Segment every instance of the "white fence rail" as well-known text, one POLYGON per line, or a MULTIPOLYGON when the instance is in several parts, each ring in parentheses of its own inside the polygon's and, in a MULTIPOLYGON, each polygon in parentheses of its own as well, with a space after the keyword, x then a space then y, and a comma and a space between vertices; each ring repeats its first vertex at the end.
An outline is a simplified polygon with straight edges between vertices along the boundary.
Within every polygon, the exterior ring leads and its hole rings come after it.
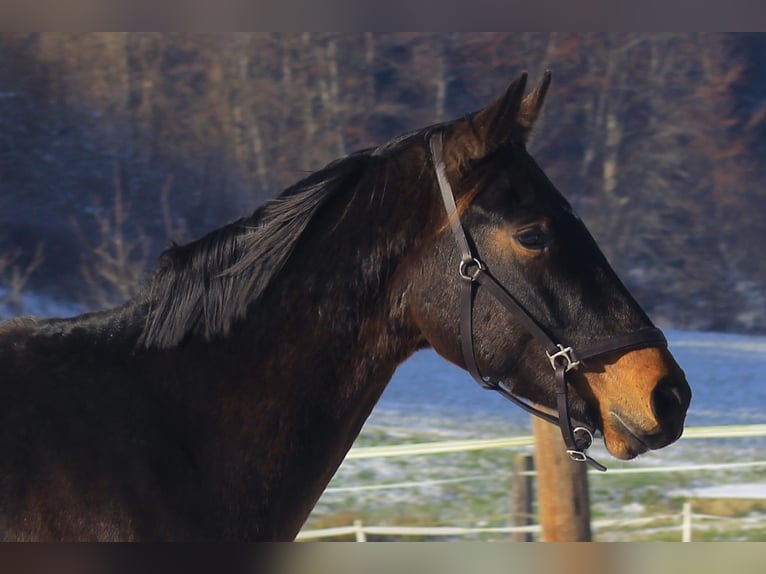
POLYGON ((500 534, 523 533, 540 533, 540 525, 535 525, 523 527, 478 527, 474 528, 446 526, 432 527, 398 526, 366 526, 358 519, 353 525, 348 526, 302 531, 298 535, 296 539, 301 541, 343 537, 354 535, 357 541, 366 541, 368 535, 399 537, 422 537, 426 536, 439 537, 462 537, 474 534, 482 534, 491 533, 500 534))
MULTIPOLYGON (((364 447, 353 447, 345 457, 349 460, 371 458, 449 453, 500 448, 508 448, 530 446, 534 445, 534 439, 532 435, 526 436, 490 439, 478 439, 458 441, 445 441, 426 443, 364 447)), ((683 440, 698 439, 760 437, 766 436, 766 424, 742 425, 699 427, 691 427, 684 430, 683 440)))
MULTIPOLYGON (((706 470, 714 471, 731 470, 743 470, 759 468, 766 468, 766 460, 740 463, 716 463, 693 465, 662 466, 627 468, 612 468, 608 470, 608 476, 623 474, 647 474, 652 473, 656 474, 686 472, 706 470)), ((409 488, 419 488, 429 486, 436 486, 478 481, 497 481, 497 475, 493 474, 477 475, 445 479, 425 480, 353 486, 327 487, 326 492, 331 493, 346 493, 409 488)), ((521 476, 536 476, 536 470, 517 472, 521 476)))
MULTIPOLYGON (((400 538, 415 537, 440 537, 451 538, 464 537, 482 534, 495 534, 508 535, 516 533, 529 533, 538 534, 542 531, 540 525, 532 525, 520 527, 465 527, 443 526, 432 527, 408 526, 366 526, 359 520, 355 520, 354 525, 301 531, 295 540, 305 541, 354 536, 357 542, 366 542, 368 536, 379 536, 400 538)), ((661 527, 665 531, 678 531, 680 542, 692 542, 694 527, 704 521, 710 521, 730 523, 743 522, 744 519, 703 514, 693 512, 690 503, 686 502, 680 514, 669 514, 630 519, 605 519, 592 522, 591 526, 594 532, 619 527, 638 527, 669 523, 661 527)))

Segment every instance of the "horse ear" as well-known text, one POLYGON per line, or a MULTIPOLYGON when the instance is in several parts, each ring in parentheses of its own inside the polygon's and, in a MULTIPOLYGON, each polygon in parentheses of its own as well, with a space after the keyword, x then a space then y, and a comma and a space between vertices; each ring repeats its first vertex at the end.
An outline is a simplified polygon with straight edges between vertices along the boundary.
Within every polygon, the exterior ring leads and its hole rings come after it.
POLYGON ((540 114, 551 79, 551 72, 547 70, 538 86, 528 95, 524 97, 528 74, 524 72, 511 83, 503 96, 476 114, 472 122, 476 133, 482 141, 481 149, 481 155, 487 155, 505 143, 512 139, 525 144, 529 137, 536 121, 540 114))
POLYGON ((541 112, 551 79, 551 71, 546 69, 543 78, 533 92, 526 96, 522 102, 518 118, 518 124, 521 129, 521 133, 524 143, 528 142, 535 124, 541 112))
POLYGON ((518 124, 517 120, 521 107, 528 76, 527 71, 523 73, 511 83, 502 97, 475 114, 472 123, 481 140, 483 155, 489 154, 513 137, 518 131, 518 124))

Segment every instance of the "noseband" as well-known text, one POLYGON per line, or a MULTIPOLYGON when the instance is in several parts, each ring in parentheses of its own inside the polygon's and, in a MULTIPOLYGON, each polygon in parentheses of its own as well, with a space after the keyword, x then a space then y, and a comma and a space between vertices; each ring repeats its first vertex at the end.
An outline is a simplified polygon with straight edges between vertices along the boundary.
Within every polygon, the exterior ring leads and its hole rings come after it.
POLYGON ((585 424, 572 419, 569 409, 567 372, 582 367, 582 361, 608 354, 623 353, 644 347, 667 347, 667 342, 662 332, 655 328, 647 328, 574 348, 563 344, 551 337, 545 329, 492 275, 484 263, 474 255, 459 217, 453 192, 447 177, 443 156, 442 133, 436 133, 429 140, 431 156, 441 193, 453 234, 461 253, 461 259, 458 270, 462 282, 463 302, 461 309, 460 334, 463 358, 467 369, 472 376, 483 388, 497 392, 510 401, 532 414, 559 426, 569 456, 573 461, 586 462, 599 471, 606 471, 605 467, 584 453, 592 444, 594 431, 585 424), (481 374, 475 356, 473 338, 473 306, 478 286, 483 287, 509 311, 519 323, 547 349, 546 356, 554 371, 557 401, 558 417, 549 414, 526 402, 508 389, 502 381, 496 381, 481 374))

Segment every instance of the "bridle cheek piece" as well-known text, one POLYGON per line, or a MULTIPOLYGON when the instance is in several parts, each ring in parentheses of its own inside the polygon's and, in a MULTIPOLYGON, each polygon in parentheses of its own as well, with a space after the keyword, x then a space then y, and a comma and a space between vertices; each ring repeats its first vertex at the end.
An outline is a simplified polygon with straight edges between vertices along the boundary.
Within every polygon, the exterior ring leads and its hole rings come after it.
POLYGON ((578 347, 566 346, 554 340, 543 327, 492 275, 484 263, 474 255, 459 217, 453 192, 447 177, 443 154, 442 134, 438 132, 430 136, 429 143, 432 164, 435 170, 439 187, 453 234, 461 254, 458 272, 462 282, 463 301, 460 320, 460 339, 465 366, 477 383, 486 389, 494 391, 530 413, 560 427, 568 456, 576 462, 586 462, 599 471, 605 471, 606 467, 589 457, 585 451, 592 445, 594 432, 586 424, 572 419, 569 408, 567 372, 581 368, 583 361, 607 354, 622 353, 645 347, 667 347, 667 341, 659 329, 649 328, 614 336, 608 339, 578 347), (528 403, 508 389, 502 381, 496 381, 481 374, 475 355, 473 339, 473 309, 476 292, 479 286, 484 287, 513 315, 516 321, 547 348, 546 355, 553 369, 556 389, 558 417, 551 415, 528 403))

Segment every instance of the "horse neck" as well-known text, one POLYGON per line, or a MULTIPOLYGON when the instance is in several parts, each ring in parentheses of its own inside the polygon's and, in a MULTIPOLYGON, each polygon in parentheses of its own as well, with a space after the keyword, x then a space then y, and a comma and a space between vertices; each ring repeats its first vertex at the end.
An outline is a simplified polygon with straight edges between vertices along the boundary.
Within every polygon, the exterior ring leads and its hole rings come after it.
POLYGON ((346 395, 354 395, 364 382, 375 377, 388 362, 397 365, 412 352, 418 343, 418 336, 410 322, 406 307, 406 296, 409 268, 431 236, 425 231, 432 207, 430 190, 404 184, 415 179, 411 174, 400 173, 378 189, 374 188, 354 193, 350 200, 342 196, 313 222, 283 270, 248 314, 242 333, 247 340, 258 340, 259 362, 279 364, 283 369, 315 370, 300 361, 310 358, 313 365, 330 364, 346 395))
POLYGON ((383 198, 356 197, 350 202, 329 209, 302 239, 286 266, 227 339, 210 344, 205 352, 201 343, 191 344, 182 355, 190 377, 202 376, 213 367, 225 391, 213 401, 218 424, 226 436, 227 483, 235 484, 240 476, 258 476, 256 483, 234 485, 239 507, 244 499, 253 501, 246 520, 250 529, 272 528, 278 537, 294 536, 336 470, 397 367, 420 345, 418 333, 408 318, 406 306, 407 264, 415 257, 423 242, 423 220, 411 216, 422 206, 426 211, 429 193, 421 190, 420 197, 403 197, 405 190, 389 186, 383 198), (211 353, 222 360, 217 367, 204 366, 211 353), (243 472, 243 460, 252 467, 243 472))

